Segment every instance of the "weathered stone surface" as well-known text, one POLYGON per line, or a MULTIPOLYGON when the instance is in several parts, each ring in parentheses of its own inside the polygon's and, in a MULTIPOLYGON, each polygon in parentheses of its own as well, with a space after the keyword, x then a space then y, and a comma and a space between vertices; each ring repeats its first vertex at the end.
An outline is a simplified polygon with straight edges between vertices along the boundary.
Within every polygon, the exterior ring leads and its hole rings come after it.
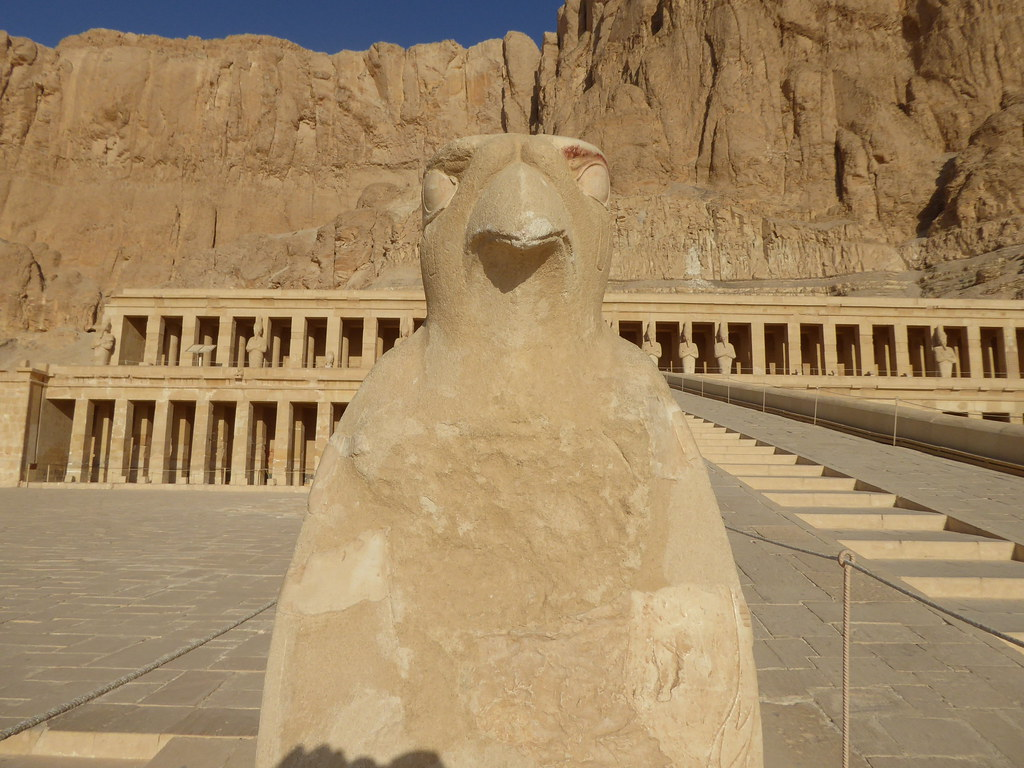
MULTIPOLYGON (((278 235, 316 229, 357 207, 363 193, 383 183, 414 192, 422 158, 455 135, 524 129, 532 108, 532 80, 539 51, 519 32, 466 49, 450 41, 408 49, 382 43, 365 52, 314 53, 282 40, 248 35, 212 41, 179 40, 95 30, 65 40, 54 50, 0 32, 0 237, 36 248, 46 244, 109 293, 125 286, 207 283, 210 249, 231 246, 216 254, 222 279, 234 285, 272 285, 283 248, 291 258, 303 235, 278 235), (251 235, 270 235, 250 264, 251 235), (207 257, 203 270, 180 269, 178 261, 207 257)), ((365 213, 340 225, 344 266, 321 285, 342 285, 375 254, 389 253, 387 235, 366 231, 365 213)), ((79 318, 54 312, 50 323, 79 323, 79 318)), ((285 279, 290 286, 306 284, 308 274, 285 279)), ((18 292, 5 283, 10 303, 19 304, 18 292)), ((414 232, 401 247, 414 249, 414 232)), ((320 254, 311 244, 306 257, 320 254)))
POLYGON ((262 710, 257 766, 314 765, 332 755, 364 756, 380 764, 416 753, 423 768, 618 766, 761 766, 761 738, 749 619, 704 463, 663 380, 645 354, 604 324, 600 308, 611 255, 606 162, 594 146, 559 137, 464 138, 443 149, 428 167, 424 187, 423 272, 429 319, 414 335, 381 358, 348 408, 320 463, 301 536, 279 602, 262 710))

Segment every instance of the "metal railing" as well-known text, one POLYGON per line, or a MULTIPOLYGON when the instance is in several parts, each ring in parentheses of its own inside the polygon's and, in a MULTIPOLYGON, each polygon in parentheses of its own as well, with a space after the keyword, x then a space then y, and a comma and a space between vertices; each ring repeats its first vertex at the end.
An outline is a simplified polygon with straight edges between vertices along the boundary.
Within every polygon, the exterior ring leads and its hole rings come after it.
MULTIPOLYGON (((1007 370, 999 370, 966 375, 958 369, 950 376, 943 376, 941 370, 925 368, 918 371, 893 368, 883 372, 876 366, 847 369, 828 369, 823 366, 805 364, 789 369, 784 366, 767 367, 760 373, 755 372, 753 366, 740 364, 734 366, 733 370, 723 375, 715 362, 700 362, 691 375, 727 376, 734 375, 758 375, 778 377, 795 376, 820 376, 840 378, 855 378, 864 377, 888 379, 896 378, 923 379, 939 378, 944 379, 987 379, 1004 380, 1012 378, 1007 370)), ((674 363, 657 366, 661 371, 680 374, 684 373, 683 367, 674 363)))
MULTIPOLYGON (((696 374, 672 374, 668 377, 679 377, 678 384, 667 377, 670 388, 708 398, 829 428, 891 445, 909 448, 1013 474, 1024 474, 1024 450, 1016 451, 1021 435, 1011 439, 1008 432, 989 447, 994 455, 980 454, 962 447, 922 440, 907 434, 913 424, 920 422, 922 410, 935 412, 928 419, 940 418, 944 415, 959 422, 958 429, 989 429, 1003 427, 1018 431, 1022 425, 993 420, 968 420, 955 413, 936 408, 923 409, 914 401, 898 397, 858 397, 819 386, 796 389, 775 386, 768 383, 751 383, 739 381, 727 375, 707 377, 696 374), (829 398, 842 399, 847 406, 866 414, 872 409, 891 409, 884 413, 872 412, 873 421, 886 424, 884 430, 879 426, 866 426, 823 416, 820 412, 829 398), (810 407, 799 411, 793 403, 798 398, 813 397, 810 407), (791 407, 785 407, 779 401, 791 401, 791 407)), ((837 410, 829 403, 829 411, 837 410)))

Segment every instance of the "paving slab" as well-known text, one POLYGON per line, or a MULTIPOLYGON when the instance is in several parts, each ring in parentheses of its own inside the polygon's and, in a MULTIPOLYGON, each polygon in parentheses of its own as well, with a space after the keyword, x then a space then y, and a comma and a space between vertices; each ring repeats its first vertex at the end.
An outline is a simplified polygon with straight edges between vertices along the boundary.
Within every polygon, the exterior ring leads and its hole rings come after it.
MULTIPOLYGON (((13 489, 0 492, 0 584, 11 584, 12 597, 0 601, 0 727, 96 686, 98 672, 120 675, 128 665, 149 662, 142 648, 158 653, 204 635, 273 597, 289 560, 305 502, 295 494, 249 494, 13 489)), ((858 577, 855 581, 852 679, 853 765, 862 768, 958 765, 1006 768, 1024 766, 1024 656, 873 581, 858 577)), ((141 745, 130 762, 112 762, 111 754, 92 760, 6 754, 0 742, 0 768, 89 768, 184 765, 190 768, 238 768, 251 765, 265 662, 273 618, 272 609, 192 652, 35 730, 82 743, 91 735, 116 752, 118 733, 127 745, 141 745), (128 740, 131 735, 159 735, 159 740, 128 740)), ((804 555, 730 532, 729 537, 754 620, 768 768, 825 768, 839 765, 841 572, 836 562, 804 555)), ((734 478, 711 465, 711 479, 728 525, 829 554, 841 547, 825 535, 798 524, 734 478)))

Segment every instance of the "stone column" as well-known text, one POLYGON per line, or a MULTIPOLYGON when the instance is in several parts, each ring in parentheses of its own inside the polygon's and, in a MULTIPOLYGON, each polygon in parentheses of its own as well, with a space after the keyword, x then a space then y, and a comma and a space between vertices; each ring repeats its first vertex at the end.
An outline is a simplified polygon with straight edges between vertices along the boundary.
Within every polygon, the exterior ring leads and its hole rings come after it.
POLYGON ((971 378, 982 378, 984 374, 980 326, 976 323, 971 323, 967 328, 966 337, 967 335, 968 356, 970 371, 971 378))
POLYGON ((85 470, 90 443, 87 433, 92 407, 88 398, 82 397, 76 399, 72 425, 67 469, 65 481, 83 482, 87 480, 87 471, 85 470))
POLYGON ((292 419, 292 410, 291 403, 285 400, 279 400, 277 406, 274 439, 272 464, 270 471, 275 485, 280 486, 289 485, 289 478, 287 471, 289 466, 292 419))
POLYGON ((865 375, 869 373, 873 374, 877 373, 874 357, 874 345, 873 328, 871 324, 867 324, 859 323, 858 328, 861 375, 865 375))
POLYGON ((913 370, 910 357, 909 349, 908 326, 906 323, 894 323, 894 335, 896 366, 896 370, 895 374, 898 376, 904 374, 911 376, 913 370))
POLYGON ((303 422, 298 418, 291 420, 290 447, 287 464, 288 468, 285 480, 287 485, 304 485, 305 457, 304 453, 305 433, 303 422))
POLYGON ((787 344, 786 348, 787 356, 785 374, 791 374, 794 370, 802 374, 802 360, 801 345, 800 322, 789 321, 787 324, 787 344))
MULTIPOLYGON (((148 481, 151 459, 154 423, 152 419, 142 419, 139 424, 138 445, 135 468, 135 483, 148 481)), ((132 423, 131 428, 134 434, 134 424, 135 414, 133 408, 131 413, 132 423)), ((133 469, 129 467, 129 473, 133 469)))
MULTIPOLYGON (((300 315, 291 317, 291 328, 289 346, 289 358, 287 367, 292 368, 299 368, 303 367, 303 360, 305 352, 305 317, 300 315)), ((313 360, 305 362, 305 367, 313 367, 313 360)))
POLYGON ((372 367, 377 358, 378 338, 378 318, 368 315, 364 317, 362 359, 361 367, 367 369, 372 367))
POLYGON ((111 430, 112 429, 108 461, 107 481, 113 483, 125 483, 127 479, 127 473, 125 467, 125 450, 128 436, 131 430, 129 401, 125 398, 115 400, 111 430))
POLYGON ((147 365, 157 365, 161 343, 162 329, 161 317, 157 314, 152 314, 148 316, 145 343, 143 357, 143 363, 147 365))
POLYGON ((1008 325, 1003 327, 1005 355, 1006 355, 1006 374, 1008 379, 1018 379, 1024 376, 1024 371, 1020 369, 1019 351, 1017 343, 1016 328, 1014 325, 1008 325))
POLYGON ((822 328, 823 355, 824 369, 823 373, 827 375, 834 373, 838 375, 838 356, 836 332, 836 324, 834 320, 830 318, 824 321, 822 328))
POLYGON ((252 414, 252 405, 247 400, 237 402, 235 412, 234 437, 232 446, 231 467, 231 485, 243 486, 251 484, 251 479, 248 470, 248 463, 252 414))
POLYGON ((207 477, 208 454, 211 441, 210 434, 212 423, 212 403, 207 400, 198 400, 195 406, 195 421, 193 425, 189 475, 189 484, 212 484, 212 478, 207 477))
POLYGON ((341 319, 336 317, 329 317, 327 321, 326 340, 325 355, 333 354, 335 359, 335 367, 342 367, 344 364, 344 356, 341 352, 341 319))
POLYGON ((752 370, 754 375, 765 375, 767 371, 766 353, 765 344, 765 332, 763 319, 750 322, 752 370))
POLYGON ((220 366, 229 366, 231 363, 231 358, 233 350, 234 340, 232 336, 233 318, 229 315, 225 316, 223 315, 219 317, 217 343, 217 347, 214 354, 214 364, 220 366))
POLYGON ((318 465, 321 458, 330 438, 332 422, 332 412, 333 408, 331 402, 318 402, 317 407, 316 434, 315 439, 315 463, 318 465))
POLYGON ((154 483, 167 483, 174 482, 167 471, 167 459, 169 431, 170 403, 165 400, 157 400, 155 403, 149 469, 149 480, 154 483))
POLYGON ((197 317, 194 313, 182 316, 182 326, 179 356, 179 365, 186 366, 192 366, 196 364, 196 359, 194 355, 188 351, 191 347, 197 343, 197 317))
POLYGON ((339 321, 341 338, 340 340, 341 348, 341 353, 338 359, 338 367, 349 368, 350 366, 351 347, 349 338, 345 334, 345 324, 353 321, 349 318, 343 318, 339 321))

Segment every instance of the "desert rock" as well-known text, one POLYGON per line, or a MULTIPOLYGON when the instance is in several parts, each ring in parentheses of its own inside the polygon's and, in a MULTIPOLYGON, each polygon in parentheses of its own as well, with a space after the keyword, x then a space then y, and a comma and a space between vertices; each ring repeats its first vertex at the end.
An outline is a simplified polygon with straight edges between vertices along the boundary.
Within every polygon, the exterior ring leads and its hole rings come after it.
MULTIPOLYGON (((54 49, 0 33, 0 237, 18 251, 61 253, 63 274, 79 273, 86 288, 81 298, 34 299, 60 286, 48 280, 26 290, 22 255, 4 288, 2 328, 91 327, 104 296, 126 287, 225 285, 268 287, 381 285, 406 280, 417 257, 413 207, 421 159, 453 136, 501 131, 569 134, 614 147, 615 280, 769 281, 850 279, 863 272, 899 274, 1017 246, 1024 242, 1024 172, 1021 168, 1024 21, 1015 0, 904 3, 893 0, 567 0, 540 48, 519 32, 465 49, 450 41, 404 48, 381 43, 364 52, 316 53, 267 36, 174 40, 99 30, 66 39, 54 49)), ((987 281, 995 296, 1013 277, 987 281)))

